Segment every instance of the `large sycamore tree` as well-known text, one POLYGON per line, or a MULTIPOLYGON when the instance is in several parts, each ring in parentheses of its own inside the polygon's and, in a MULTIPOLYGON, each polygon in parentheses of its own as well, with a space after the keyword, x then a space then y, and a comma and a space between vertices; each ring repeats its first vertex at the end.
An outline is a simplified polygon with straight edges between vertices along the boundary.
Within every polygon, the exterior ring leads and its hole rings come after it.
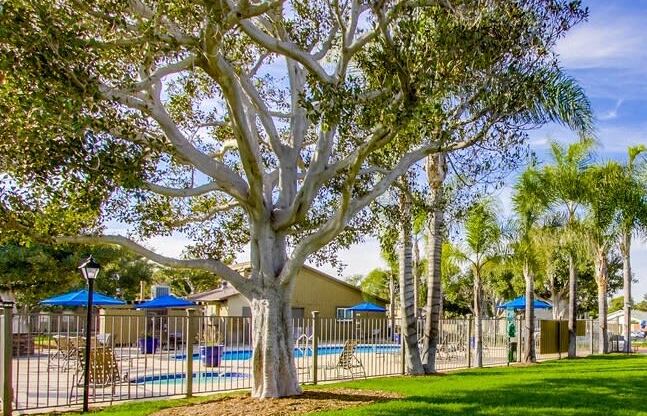
POLYGON ((525 138, 529 97, 542 97, 543 86, 558 69, 553 51, 556 40, 587 14, 577 1, 541 0, 438 1, 282 0, 200 0, 194 1, 110 0, 82 1, 72 0, 6 0, 0 10, 0 131, 1 211, 3 237, 121 245, 166 267, 208 270, 233 284, 251 302, 253 337, 253 397, 277 397, 300 393, 292 352, 290 299, 296 274, 309 256, 333 253, 335 247, 355 241, 367 217, 367 206, 413 165, 434 152, 456 150, 484 140, 496 145, 525 138), (156 254, 142 243, 153 236, 182 234, 191 241, 181 259, 156 254), (227 265, 228 259, 249 245, 251 274, 245 277, 227 265), (128 233, 111 234, 105 224, 116 224, 128 233), (413 126, 426 134, 406 134, 413 126))

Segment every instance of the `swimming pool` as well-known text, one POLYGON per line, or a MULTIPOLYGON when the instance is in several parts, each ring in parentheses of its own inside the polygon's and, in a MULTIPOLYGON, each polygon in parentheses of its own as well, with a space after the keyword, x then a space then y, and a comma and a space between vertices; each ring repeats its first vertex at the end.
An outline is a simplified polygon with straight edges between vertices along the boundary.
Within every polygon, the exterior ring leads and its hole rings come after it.
MULTIPOLYGON (((358 345, 356 349, 356 353, 396 353, 400 351, 400 345, 394 344, 375 344, 371 345, 358 345)), ((247 360, 252 358, 252 349, 246 348, 233 349, 225 348, 221 360, 247 360)), ((319 346, 317 349, 319 355, 329 355, 333 354, 337 355, 341 353, 343 349, 343 345, 331 345, 319 346)), ((313 355, 313 349, 309 348, 305 350, 298 348, 294 348, 294 358, 308 357, 313 355)), ((178 360, 186 360, 186 354, 178 354, 173 357, 178 360)), ((199 352, 192 355, 193 360, 201 359, 199 352)))
MULTIPOLYGON (((186 377, 186 373, 172 373, 170 374, 163 374, 151 376, 144 376, 133 378, 129 380, 130 383, 151 385, 168 384, 180 384, 185 382, 186 377)), ((245 378, 249 378, 249 375, 244 373, 230 372, 201 371, 203 372, 193 373, 193 384, 206 383, 212 381, 228 379, 245 378)))

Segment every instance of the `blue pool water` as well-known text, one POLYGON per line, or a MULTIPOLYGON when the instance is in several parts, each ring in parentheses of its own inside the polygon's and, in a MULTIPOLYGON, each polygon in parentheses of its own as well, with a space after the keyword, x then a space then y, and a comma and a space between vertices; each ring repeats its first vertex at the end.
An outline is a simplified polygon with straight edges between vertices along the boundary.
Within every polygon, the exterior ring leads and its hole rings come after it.
MULTIPOLYGON (((396 353, 400 351, 400 346, 393 344, 384 344, 380 345, 359 345, 356 350, 357 353, 396 353)), ((252 349, 230 349, 226 348, 222 356, 222 360, 247 360, 252 358, 252 349)), ((317 350, 319 355, 328 355, 332 354, 339 355, 344 347, 341 345, 328 345, 326 346, 319 346, 317 350)), ((294 357, 298 358, 306 356, 312 356, 313 350, 310 348, 304 351, 295 347, 294 353, 294 357)), ((186 360, 186 354, 179 354, 174 356, 175 359, 180 360, 186 360)), ((196 353, 191 357, 195 360, 200 359, 200 353, 196 353)))
MULTIPOLYGON (((130 380, 131 383, 151 385, 166 384, 180 384, 184 382, 187 374, 181 373, 176 373, 174 374, 163 374, 151 376, 143 376, 131 379, 130 380)), ((193 374, 193 384, 204 383, 221 379, 248 378, 248 374, 232 372, 223 372, 205 371, 193 374)))

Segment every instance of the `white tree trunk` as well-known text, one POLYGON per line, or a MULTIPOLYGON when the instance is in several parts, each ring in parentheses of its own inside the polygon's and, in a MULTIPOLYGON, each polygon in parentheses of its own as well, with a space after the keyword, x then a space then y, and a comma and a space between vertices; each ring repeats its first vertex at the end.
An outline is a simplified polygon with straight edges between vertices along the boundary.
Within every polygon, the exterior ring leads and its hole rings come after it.
POLYGON ((527 363, 532 363, 536 362, 535 339, 534 334, 535 330, 534 325, 535 321, 534 300, 534 276, 532 273, 528 264, 523 267, 523 271, 525 282, 525 294, 526 298, 525 313, 525 326, 527 335, 525 339, 524 354, 525 352, 523 361, 527 363))
POLYGON ((289 277, 288 284, 281 284, 278 279, 287 258, 285 238, 273 232, 268 222, 254 225, 256 232, 252 235, 257 237, 252 240, 250 254, 254 275, 250 278, 257 279, 262 283, 257 291, 247 295, 250 301, 252 316, 252 398, 273 398, 297 395, 301 393, 293 356, 294 345, 291 310, 291 294, 298 269, 294 269, 294 275, 289 277))
POLYGON ((404 337, 405 357, 405 366, 407 374, 411 374, 415 375, 424 374, 424 369, 422 363, 418 344, 417 321, 415 314, 414 295, 413 290, 414 286, 413 282, 412 265, 412 245, 410 203, 406 194, 401 197, 402 221, 400 235, 399 271, 400 275, 400 304, 402 336, 404 337))
POLYGON ((272 398, 296 395, 301 393, 293 356, 294 347, 293 342, 291 308, 285 289, 272 288, 264 291, 262 295, 251 299, 253 356, 252 357, 253 378, 252 385, 252 397, 259 398, 272 398))
POLYGON ((627 353, 632 352, 631 343, 631 319, 632 297, 632 280, 630 256, 631 242, 631 233, 622 233, 621 237, 620 248, 622 254, 623 264, 623 280, 624 302, 624 336, 625 342, 624 346, 627 353))
POLYGON ((475 317, 475 332, 474 336, 475 354, 475 363, 476 367, 483 367, 483 345, 482 341, 483 333, 482 316, 483 318, 482 303, 482 284, 480 275, 480 271, 476 271, 474 278, 474 305, 473 305, 475 317))

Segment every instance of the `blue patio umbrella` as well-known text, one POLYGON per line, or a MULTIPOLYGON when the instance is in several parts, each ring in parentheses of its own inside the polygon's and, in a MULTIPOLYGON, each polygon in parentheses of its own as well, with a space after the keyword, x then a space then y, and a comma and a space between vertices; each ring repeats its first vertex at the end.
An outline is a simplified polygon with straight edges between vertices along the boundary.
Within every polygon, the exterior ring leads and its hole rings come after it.
MULTIPOLYGON (((497 308, 502 309, 513 309, 517 310, 521 309, 525 309, 526 301, 526 296, 520 296, 512 300, 497 306, 497 308)), ((534 299, 533 305, 535 309, 551 309, 552 305, 544 300, 538 299, 534 299)))
POLYGON ((179 308, 187 308, 194 307, 195 303, 191 301, 171 295, 167 295, 165 296, 161 296, 146 302, 137 305, 137 309, 156 309, 179 308))
MULTIPOLYGON (((88 294, 88 290, 86 289, 79 290, 56 296, 38 302, 42 305, 53 306, 83 307, 87 306, 88 294)), ((94 292, 93 295, 92 302, 94 306, 113 306, 124 305, 125 301, 108 296, 99 292, 94 292)))
POLYGON ((386 312, 386 309, 378 305, 368 302, 364 302, 347 309, 356 312, 386 312))

